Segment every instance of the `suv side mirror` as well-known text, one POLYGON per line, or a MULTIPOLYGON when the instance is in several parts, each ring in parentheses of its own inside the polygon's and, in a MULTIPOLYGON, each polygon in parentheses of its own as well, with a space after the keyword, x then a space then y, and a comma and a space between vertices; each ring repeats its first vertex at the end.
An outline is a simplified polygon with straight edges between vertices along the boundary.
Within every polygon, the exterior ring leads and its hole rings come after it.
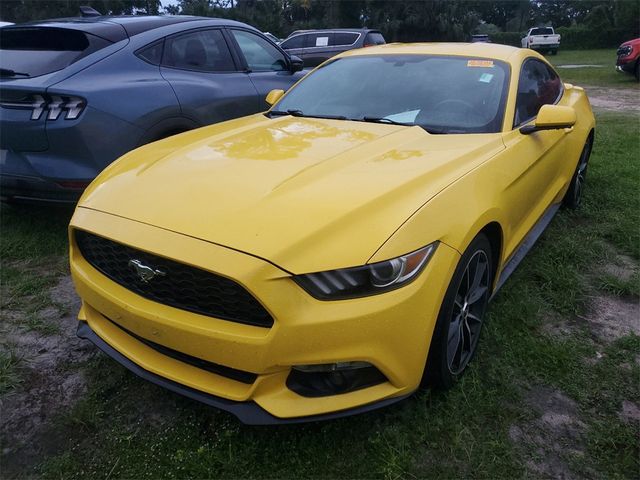
POLYGON ((292 73, 294 73, 302 70, 304 66, 303 60, 298 57, 294 55, 290 55, 290 69, 292 73))
POLYGON ((278 89, 273 89, 267 94, 266 99, 265 99, 268 104, 271 105, 275 104, 284 94, 284 90, 278 89))
POLYGON ((547 104, 542 106, 538 113, 535 123, 526 125, 520 128, 520 132, 523 134, 530 134, 537 131, 544 130, 549 130, 569 128, 575 125, 576 121, 576 111, 571 107, 547 104))

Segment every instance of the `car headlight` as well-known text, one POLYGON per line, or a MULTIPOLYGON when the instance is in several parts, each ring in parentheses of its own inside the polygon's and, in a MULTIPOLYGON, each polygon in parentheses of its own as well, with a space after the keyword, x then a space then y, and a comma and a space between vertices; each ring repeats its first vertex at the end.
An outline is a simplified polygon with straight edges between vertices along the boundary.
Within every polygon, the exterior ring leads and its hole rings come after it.
POLYGON ((633 50, 632 46, 628 45, 624 46, 623 46, 618 49, 618 56, 627 56, 631 54, 633 50))
POLYGON ((385 292, 407 284, 419 274, 433 254, 437 246, 437 241, 427 246, 408 254, 388 260, 356 267, 293 276, 296 282, 311 295, 322 300, 335 300, 366 296, 385 292))

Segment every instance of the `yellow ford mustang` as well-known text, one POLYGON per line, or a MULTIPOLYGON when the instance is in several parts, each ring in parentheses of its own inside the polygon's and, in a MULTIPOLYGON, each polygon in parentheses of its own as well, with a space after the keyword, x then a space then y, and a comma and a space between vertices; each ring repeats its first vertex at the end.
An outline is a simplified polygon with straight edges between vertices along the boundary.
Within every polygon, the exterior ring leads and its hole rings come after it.
POLYGON ((531 50, 481 43, 389 45, 347 52, 324 63, 287 92, 271 91, 270 111, 195 130, 139 148, 112 164, 91 184, 80 201, 70 224, 71 272, 82 302, 78 334, 145 379, 233 413, 246 424, 307 421, 367 411, 406 398, 427 379, 443 387, 451 387, 465 370, 476 349, 486 305, 551 220, 561 203, 573 208, 579 204, 594 133, 594 117, 583 89, 563 82, 543 57, 531 50))

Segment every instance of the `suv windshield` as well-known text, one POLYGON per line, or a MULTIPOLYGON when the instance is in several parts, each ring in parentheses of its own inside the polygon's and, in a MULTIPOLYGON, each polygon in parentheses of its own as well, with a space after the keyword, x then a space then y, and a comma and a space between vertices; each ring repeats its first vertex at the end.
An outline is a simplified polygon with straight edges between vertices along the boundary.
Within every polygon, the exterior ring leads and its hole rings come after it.
POLYGON ((112 43, 99 37, 76 30, 56 28, 29 27, 5 28, 0 29, 0 63, 3 77, 34 77, 63 69, 87 55, 108 46, 112 43))
POLYGON ((418 125, 433 133, 493 133, 501 130, 509 73, 507 65, 500 61, 485 59, 424 55, 366 55, 340 58, 319 68, 308 75, 279 102, 272 109, 272 113, 289 113, 299 116, 309 116, 418 125))

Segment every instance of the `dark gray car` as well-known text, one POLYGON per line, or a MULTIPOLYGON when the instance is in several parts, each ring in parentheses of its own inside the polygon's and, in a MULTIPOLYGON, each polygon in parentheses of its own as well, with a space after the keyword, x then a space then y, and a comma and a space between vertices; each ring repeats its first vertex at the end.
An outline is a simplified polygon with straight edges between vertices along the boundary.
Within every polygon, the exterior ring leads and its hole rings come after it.
POLYGON ((289 53, 302 59, 305 67, 316 67, 329 58, 348 50, 377 45, 386 44, 385 39, 379 31, 368 29, 332 29, 330 30, 302 30, 293 32, 289 37, 280 43, 280 47, 289 53))
POLYGON ((272 89, 287 89, 302 76, 302 61, 291 57, 257 30, 245 24, 228 20, 182 16, 118 17, 98 17, 53 20, 0 28, 0 194, 3 200, 14 201, 29 200, 63 202, 75 201, 86 186, 104 167, 126 152, 146 143, 198 127, 266 110, 265 96, 272 89))

